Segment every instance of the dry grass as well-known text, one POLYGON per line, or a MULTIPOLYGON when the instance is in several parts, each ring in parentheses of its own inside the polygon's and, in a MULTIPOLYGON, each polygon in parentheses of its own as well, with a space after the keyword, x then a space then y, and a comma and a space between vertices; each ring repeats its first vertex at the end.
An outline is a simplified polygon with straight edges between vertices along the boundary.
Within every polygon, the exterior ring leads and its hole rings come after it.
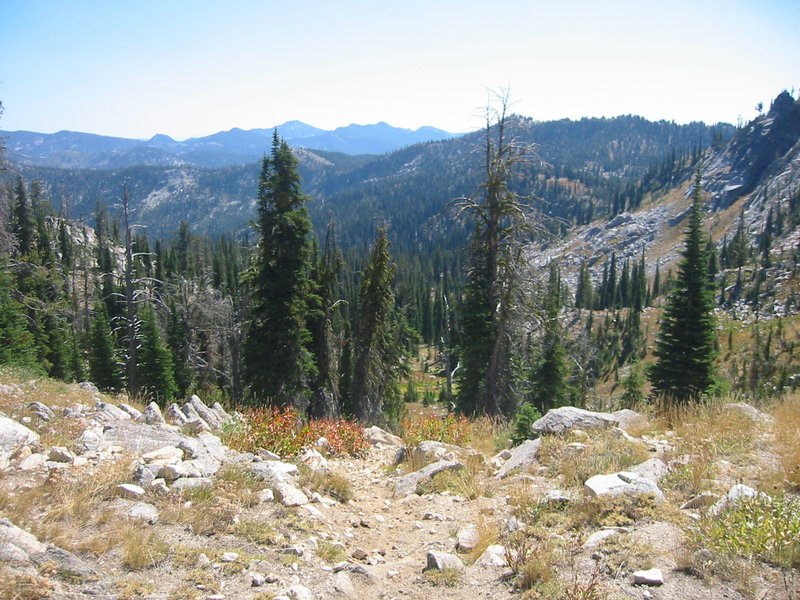
POLYGON ((124 458, 111 462, 102 463, 93 470, 83 473, 80 479, 56 472, 40 485, 14 493, 7 493, 0 497, 0 506, 6 516, 19 526, 25 528, 39 538, 73 551, 88 550, 98 554, 105 552, 114 542, 106 533, 112 526, 104 504, 115 497, 115 486, 128 481, 130 473, 130 458, 124 458))
POLYGON ((170 549, 169 545, 154 531, 143 528, 139 524, 131 523, 126 523, 120 528, 119 535, 122 540, 122 564, 129 569, 136 570, 152 567, 160 563, 168 556, 170 549))
POLYGON ((346 503, 353 499, 353 491, 351 483, 345 476, 338 472, 326 470, 315 470, 304 466, 299 467, 299 482, 301 486, 307 488, 312 491, 328 495, 333 498, 342 503, 346 503))
POLYGON ((0 600, 37 600, 51 597, 55 587, 49 577, 34 575, 22 574, 0 565, 0 600))
POLYGON ((647 460, 650 456, 645 446, 641 444, 632 443, 617 437, 610 431, 592 433, 592 438, 581 440, 585 447, 577 447, 568 445, 574 440, 568 436, 543 436, 538 456, 540 462, 562 477, 565 486, 581 487, 588 478, 594 475, 620 471, 647 460))
POLYGON ((515 531, 503 539, 503 544, 506 550, 505 557, 509 567, 514 574, 514 583, 517 588, 523 590, 529 590, 546 586, 557 581, 556 566, 563 558, 563 553, 549 536, 549 532, 541 529, 515 531))
POLYGON ((497 544, 500 538, 500 529, 497 521, 493 520, 490 521, 485 518, 481 518, 478 523, 477 527, 478 531, 478 540, 474 548, 464 556, 465 562, 470 563, 474 563, 477 559, 481 557, 488 547, 494 544, 497 544))
POLYGON ((795 393, 781 401, 773 410, 775 421, 773 428, 776 445, 776 450, 780 460, 786 485, 796 491, 800 491, 800 434, 800 394, 795 393))

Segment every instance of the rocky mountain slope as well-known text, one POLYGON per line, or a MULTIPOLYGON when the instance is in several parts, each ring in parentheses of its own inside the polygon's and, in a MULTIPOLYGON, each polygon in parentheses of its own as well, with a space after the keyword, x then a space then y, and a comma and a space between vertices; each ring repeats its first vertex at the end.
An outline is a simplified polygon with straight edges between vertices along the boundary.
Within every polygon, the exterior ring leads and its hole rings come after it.
MULTIPOLYGON (((627 410, 608 415, 566 408, 552 411, 532 427, 535 438, 497 454, 427 440, 405 449, 403 440, 372 427, 365 432, 373 445, 358 457, 331 455, 324 439, 294 458, 234 451, 222 443, 235 425, 221 406, 207 407, 198 397, 162 412, 153 404, 142 410, 98 394, 90 384, 67 385, 3 375, 0 402, 0 598, 226 599, 417 598, 620 598, 697 599, 791 598, 798 593, 800 506, 788 496, 782 501, 784 523, 772 523, 790 557, 762 548, 750 555, 725 552, 713 522, 733 519, 742 510, 771 510, 772 498, 754 490, 781 487, 800 456, 791 431, 800 421, 797 397, 771 407, 779 419, 744 404, 721 405, 681 416, 671 426, 627 410)), ((747 531, 734 533, 740 547, 749 548, 747 531)), ((474 439, 477 448, 486 448, 486 439, 474 439)))

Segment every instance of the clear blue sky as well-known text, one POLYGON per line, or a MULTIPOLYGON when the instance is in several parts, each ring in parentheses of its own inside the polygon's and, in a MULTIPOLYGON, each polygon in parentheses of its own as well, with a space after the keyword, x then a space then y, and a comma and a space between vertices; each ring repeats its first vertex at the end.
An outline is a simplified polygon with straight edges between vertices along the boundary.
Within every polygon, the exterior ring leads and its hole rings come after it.
POLYGON ((270 127, 294 118, 328 130, 345 124, 384 121, 398 127, 436 126, 453 132, 479 129, 488 89, 511 86, 514 111, 539 120, 636 114, 652 119, 717 122, 753 118, 757 102, 767 103, 782 90, 800 86, 800 0, 493 0, 337 0, 227 0, 0 0, 0 98, 5 108, 0 129, 48 132, 71 130, 144 139, 161 132, 182 139, 234 128, 270 127))

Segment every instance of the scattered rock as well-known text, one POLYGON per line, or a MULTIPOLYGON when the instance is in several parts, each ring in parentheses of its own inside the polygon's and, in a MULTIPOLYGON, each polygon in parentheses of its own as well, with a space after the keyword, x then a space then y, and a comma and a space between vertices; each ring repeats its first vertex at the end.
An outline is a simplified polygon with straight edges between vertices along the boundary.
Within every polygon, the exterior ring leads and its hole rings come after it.
POLYGON ((549 410, 542 418, 533 423, 532 430, 535 434, 562 434, 571 429, 578 428, 582 429, 609 428, 616 426, 619 421, 612 414, 595 412, 568 406, 549 410))
POLYGON ((665 462, 657 458, 652 458, 630 469, 630 471, 644 478, 657 482, 661 480, 664 476, 668 474, 670 470, 665 462))
POLYGON ((465 566, 461 559, 454 554, 432 550, 427 552, 427 564, 425 570, 436 570, 440 571, 449 570, 463 571, 465 566))
POLYGON ((708 511, 711 516, 716 515, 724 511, 735 507, 744 499, 762 496, 767 497, 763 493, 743 484, 736 484, 730 488, 726 495, 717 501, 708 511))
POLYGON ((0 448, 6 452, 11 453, 19 447, 25 445, 38 444, 40 435, 23 425, 7 417, 0 415, 0 448))
POLYGON ((229 563, 237 561, 239 557, 239 554, 235 552, 223 552, 220 558, 220 562, 229 563))
POLYGON ((73 463, 75 459, 74 453, 65 447, 61 446, 53 446, 48 453, 48 460, 61 463, 73 463))
POLYGON ((664 584, 664 580, 662 571, 656 568, 654 569, 634 571, 633 576, 633 584, 638 585, 659 586, 664 584))
POLYGON ((475 562, 474 564, 480 567, 507 567, 506 552, 505 548, 501 545, 494 544, 487 547, 485 551, 481 555, 475 562))
POLYGON ((160 408, 156 402, 150 402, 146 407, 141 416, 140 420, 149 425, 160 425, 167 424, 161 412, 160 408))
POLYGON ((140 498, 145 495, 145 490, 141 487, 135 484, 125 483, 126 484, 121 484, 116 487, 117 493, 118 495, 129 498, 136 499, 140 498))
POLYGON ((405 444, 402 439, 376 426, 372 426, 364 429, 364 436, 369 443, 373 445, 380 445, 397 447, 401 447, 405 444))
POLYGON ((42 403, 37 401, 32 401, 28 406, 41 420, 45 421, 49 421, 53 419, 55 415, 51 408, 46 405, 42 403))
POLYGON ((511 455, 502 466, 495 475, 498 480, 506 477, 513 471, 526 468, 537 463, 537 456, 542 441, 538 439, 527 440, 522 443, 511 450, 511 455))
POLYGON ((98 388, 92 383, 88 381, 84 381, 79 383, 78 385, 80 389, 95 394, 99 393, 98 388))
POLYGON ((266 576, 260 573, 250 573, 251 587, 260 587, 266 584, 267 582, 266 576))
POLYGON ((457 551, 465 553, 471 552, 477 545, 479 541, 479 530, 476 525, 469 523, 460 527, 456 535, 457 542, 456 547, 457 551))
POLYGON ((309 588, 305 586, 301 585, 292 585, 287 592, 287 596, 292 600, 313 600, 313 595, 309 588))
POLYGON ((395 488, 394 495, 397 497, 403 497, 416 493, 417 489, 420 484, 429 480, 439 473, 450 470, 460 470, 466 468, 463 463, 456 461, 440 461, 428 465, 420 470, 397 478, 395 482, 395 488))
POLYGON ((590 496, 632 494, 652 494, 657 501, 663 501, 665 498, 663 493, 653 480, 641 477, 635 473, 629 472, 621 472, 607 475, 596 475, 588 479, 584 485, 584 491, 590 496))
POLYGON ((274 484, 273 491, 277 499, 285 506, 301 506, 309 503, 309 499, 303 492, 292 485, 284 481, 279 481, 274 484))

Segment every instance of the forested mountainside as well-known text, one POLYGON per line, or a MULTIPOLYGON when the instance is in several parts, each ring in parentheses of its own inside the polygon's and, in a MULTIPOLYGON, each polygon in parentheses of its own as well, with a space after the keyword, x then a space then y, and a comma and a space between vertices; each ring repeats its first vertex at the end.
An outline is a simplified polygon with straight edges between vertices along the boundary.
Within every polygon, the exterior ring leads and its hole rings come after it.
MULTIPOLYGON (((2 191, 3 321, 6 334, 3 361, 18 361, 64 380, 90 376, 104 389, 121 390, 141 372, 138 388, 164 401, 199 389, 229 401, 290 402, 314 414, 357 414, 362 404, 353 398, 381 398, 386 413, 370 409, 364 420, 397 419, 403 398, 417 397, 409 370, 421 344, 429 354, 414 365, 425 373, 427 398, 453 402, 455 390, 464 389, 471 344, 489 347, 492 331, 472 335, 468 328, 502 314, 508 382, 509 401, 494 408, 508 418, 524 405, 585 404, 597 399, 602 385, 627 386, 628 400, 646 393, 640 361, 651 361, 660 314, 674 282, 688 214, 706 216, 703 230, 712 235, 706 262, 726 352, 719 364, 728 386, 747 395, 797 386, 798 226, 800 222, 798 101, 784 92, 763 115, 744 127, 651 123, 635 117, 542 123, 511 115, 483 132, 451 140, 420 144, 375 157, 296 150, 277 137, 263 165, 217 169, 138 167, 119 170, 65 170, 9 165, 2 191), (264 348, 252 345, 253 330, 272 332, 269 319, 292 324, 296 381, 256 396, 250 387, 263 373, 253 370, 254 358, 288 343, 288 338, 264 348), (498 279, 489 286, 476 279, 484 269, 478 261, 488 209, 481 202, 489 189, 502 191, 495 226, 503 233, 488 264, 498 279), (497 147, 512 149, 514 177, 492 175, 497 147), (507 308, 490 309, 473 303, 481 287, 507 308), (267 302, 272 280, 287 282, 291 294, 267 302), (512 216, 524 213, 537 224, 535 236, 512 216), (456 221, 454 199, 458 198, 465 222, 456 221)), ((466 413, 483 409, 457 401, 466 413)))
MULTIPOLYGON (((354 156, 309 150, 297 150, 304 190, 311 198, 309 209, 318 234, 332 221, 342 245, 365 247, 376 224, 388 224, 390 238, 400 251, 460 248, 466 239, 464 227, 454 221, 448 207, 453 198, 475 194, 481 179, 482 134, 478 132, 454 139, 418 144, 381 156, 354 156)), ((520 194, 533 196, 539 209, 570 224, 581 224, 637 206, 646 192, 687 176, 694 156, 710 145, 731 137, 734 128, 726 125, 655 123, 636 117, 571 120, 541 123, 515 116, 512 133, 520 142, 537 144, 540 162, 532 166, 520 194)), ((100 201, 112 205, 120 198, 123 180, 128 182, 132 212, 137 222, 146 226, 151 237, 173 236, 181 220, 191 223, 194 233, 215 235, 243 230, 254 215, 258 165, 207 169, 188 166, 168 167, 139 166, 108 170, 75 170, 13 165, 28 180, 40 180, 54 206, 66 205, 72 218, 88 220, 100 201)), ((268 138, 264 137, 263 151, 268 150, 268 138)))

